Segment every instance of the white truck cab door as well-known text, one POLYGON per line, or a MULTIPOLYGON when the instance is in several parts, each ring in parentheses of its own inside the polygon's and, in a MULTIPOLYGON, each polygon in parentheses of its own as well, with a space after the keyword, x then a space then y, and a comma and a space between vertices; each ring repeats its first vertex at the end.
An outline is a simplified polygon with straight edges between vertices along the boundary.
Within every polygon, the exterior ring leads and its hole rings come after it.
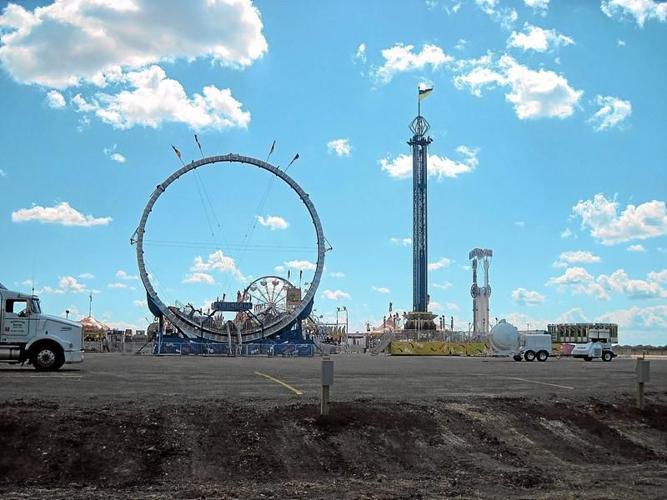
POLYGON ((1 335, 3 343, 23 343, 27 342, 29 335, 29 323, 30 319, 29 303, 27 299, 17 299, 9 298, 5 300, 1 335))

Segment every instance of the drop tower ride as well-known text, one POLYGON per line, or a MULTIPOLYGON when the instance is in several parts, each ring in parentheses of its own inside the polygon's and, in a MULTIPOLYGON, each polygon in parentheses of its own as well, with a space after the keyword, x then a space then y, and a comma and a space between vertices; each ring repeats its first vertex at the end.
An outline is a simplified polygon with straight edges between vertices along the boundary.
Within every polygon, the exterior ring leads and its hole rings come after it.
POLYGON ((427 264, 428 260, 428 212, 427 205, 428 147, 432 142, 432 138, 427 135, 430 126, 426 119, 421 115, 421 100, 431 93, 432 88, 419 88, 418 115, 414 118, 409 127, 413 135, 408 142, 412 150, 413 172, 413 311, 407 315, 405 329, 435 330, 436 326, 433 320, 436 315, 428 312, 427 264))

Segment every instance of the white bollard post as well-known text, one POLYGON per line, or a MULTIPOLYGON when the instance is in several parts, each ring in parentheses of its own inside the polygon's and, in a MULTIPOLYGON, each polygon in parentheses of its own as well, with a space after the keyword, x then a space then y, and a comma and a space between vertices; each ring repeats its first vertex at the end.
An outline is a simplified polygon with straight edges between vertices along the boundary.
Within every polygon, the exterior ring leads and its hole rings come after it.
POLYGON ((322 390, 321 395, 320 416, 329 416, 329 402, 330 388, 333 384, 334 376, 334 362, 328 357, 323 357, 321 367, 321 378, 322 390))

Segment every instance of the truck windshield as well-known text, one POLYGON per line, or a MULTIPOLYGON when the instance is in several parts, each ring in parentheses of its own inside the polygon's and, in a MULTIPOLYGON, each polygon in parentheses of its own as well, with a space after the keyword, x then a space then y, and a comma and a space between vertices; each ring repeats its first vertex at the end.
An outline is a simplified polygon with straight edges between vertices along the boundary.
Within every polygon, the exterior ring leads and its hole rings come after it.
POLYGON ((40 304, 39 299, 32 299, 31 308, 31 312, 34 314, 41 314, 41 308, 40 304))

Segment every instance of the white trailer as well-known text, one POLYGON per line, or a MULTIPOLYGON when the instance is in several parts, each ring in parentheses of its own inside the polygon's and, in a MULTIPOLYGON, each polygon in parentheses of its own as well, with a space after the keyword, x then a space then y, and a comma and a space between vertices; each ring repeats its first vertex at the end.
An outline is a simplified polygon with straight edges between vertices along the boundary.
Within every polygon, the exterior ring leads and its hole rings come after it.
POLYGON ((38 296, 11 291, 0 284, 0 362, 17 363, 31 363, 36 370, 47 371, 58 370, 64 363, 81 363, 83 359, 83 331, 80 323, 53 316, 42 314, 38 296))
POLYGON ((543 362, 547 360, 551 354, 552 350, 552 342, 551 335, 546 332, 535 330, 527 332, 519 332, 515 326, 501 319, 492 329, 488 338, 490 343, 491 348, 496 356, 512 356, 515 361, 520 361, 523 359, 530 362, 537 360, 543 362))
POLYGON ((522 358, 526 361, 531 362, 536 359, 541 362, 546 362, 552 351, 552 346, 551 335, 546 333, 526 334, 519 334, 519 347, 518 351, 514 353, 513 358, 516 361, 521 361, 522 358))

